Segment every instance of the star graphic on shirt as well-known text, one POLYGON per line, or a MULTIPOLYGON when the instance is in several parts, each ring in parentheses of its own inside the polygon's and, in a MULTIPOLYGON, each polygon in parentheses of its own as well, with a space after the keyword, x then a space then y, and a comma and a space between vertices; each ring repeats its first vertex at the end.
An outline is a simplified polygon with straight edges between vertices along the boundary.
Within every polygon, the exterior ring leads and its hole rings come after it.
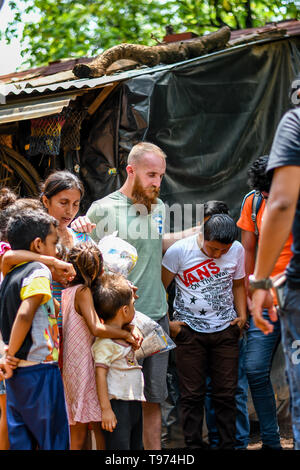
POLYGON ((202 310, 199 311, 200 316, 201 315, 205 315, 207 311, 206 310, 205 311, 203 307, 202 310))
POLYGON ((197 299, 197 298, 193 296, 194 297, 190 298, 190 302, 191 304, 195 304, 195 303, 197 299))

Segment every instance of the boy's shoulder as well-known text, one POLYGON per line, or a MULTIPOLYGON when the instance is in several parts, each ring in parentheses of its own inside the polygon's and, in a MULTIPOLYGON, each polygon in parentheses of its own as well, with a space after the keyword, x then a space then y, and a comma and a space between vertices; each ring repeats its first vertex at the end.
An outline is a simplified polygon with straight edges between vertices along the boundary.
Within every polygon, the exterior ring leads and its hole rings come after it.
POLYGON ((199 250, 198 243, 197 245, 197 240, 198 234, 193 234, 193 235, 177 240, 170 246, 166 252, 179 251, 177 252, 193 249, 199 250))
POLYGON ((99 351, 104 351, 109 352, 110 350, 111 354, 117 347, 117 345, 113 339, 109 338, 103 338, 97 337, 94 342, 92 346, 92 350, 95 354, 96 353, 99 351))
POLYGON ((229 256, 229 258, 233 259, 235 258, 237 262, 242 261, 243 261, 244 252, 244 248, 242 244, 238 241, 234 241, 230 249, 227 253, 227 256, 229 256))
POLYGON ((232 245, 231 249, 237 251, 243 251, 244 249, 242 243, 237 240, 235 240, 232 245))
POLYGON ((34 277, 34 278, 41 277, 45 277, 49 279, 51 282, 52 278, 52 277, 50 269, 45 265, 39 262, 30 262, 23 265, 19 265, 20 267, 25 266, 21 270, 22 273, 23 271, 23 276, 26 272, 26 279, 34 277))
POLYGON ((92 353, 95 363, 100 363, 109 366, 116 360, 122 358, 128 351, 129 344, 127 345, 124 344, 119 340, 108 338, 96 338, 92 346, 92 353))
POLYGON ((4 279, 10 280, 11 281, 15 281, 20 280, 26 282, 33 277, 45 277, 52 281, 51 272, 47 266, 39 262, 35 262, 22 263, 15 266, 8 272, 4 279))

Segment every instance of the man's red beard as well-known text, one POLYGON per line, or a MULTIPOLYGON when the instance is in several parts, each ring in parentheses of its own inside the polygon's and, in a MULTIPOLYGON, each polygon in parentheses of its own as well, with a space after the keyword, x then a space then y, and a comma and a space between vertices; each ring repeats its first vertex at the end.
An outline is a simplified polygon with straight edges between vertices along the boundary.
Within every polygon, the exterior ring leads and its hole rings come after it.
POLYGON ((153 186, 145 190, 142 185, 139 178, 136 175, 132 191, 132 199, 134 204, 138 204, 143 205, 147 208, 148 213, 152 212, 151 211, 151 205, 153 204, 157 204, 157 198, 159 195, 160 189, 153 186))

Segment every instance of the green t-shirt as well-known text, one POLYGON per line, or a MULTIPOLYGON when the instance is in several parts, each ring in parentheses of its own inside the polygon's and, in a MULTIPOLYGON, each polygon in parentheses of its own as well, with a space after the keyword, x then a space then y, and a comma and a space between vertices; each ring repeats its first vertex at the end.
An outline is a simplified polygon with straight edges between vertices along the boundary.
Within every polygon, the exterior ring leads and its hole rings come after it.
POLYGON ((118 236, 125 240, 136 248, 138 255, 138 259, 136 265, 127 278, 138 287, 138 291, 139 299, 137 299, 135 305, 137 310, 147 315, 152 319, 156 321, 163 317, 167 312, 168 308, 165 290, 161 280, 162 244, 162 240, 165 217, 165 208, 163 203, 159 198, 157 204, 153 206, 151 213, 147 214, 144 207, 133 203, 130 199, 117 190, 104 198, 93 203, 87 213, 87 215, 91 221, 97 225, 91 236, 96 243, 104 236, 109 235, 116 231, 118 236))

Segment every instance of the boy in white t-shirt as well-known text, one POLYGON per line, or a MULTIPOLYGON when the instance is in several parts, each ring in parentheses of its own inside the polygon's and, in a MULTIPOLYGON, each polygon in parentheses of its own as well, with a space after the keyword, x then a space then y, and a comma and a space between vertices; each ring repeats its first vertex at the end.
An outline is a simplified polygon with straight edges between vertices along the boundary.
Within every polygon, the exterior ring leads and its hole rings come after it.
POLYGON ((204 403, 207 375, 211 376, 213 406, 215 410, 220 449, 233 449, 235 445, 235 429, 236 412, 235 393, 237 384, 239 349, 238 342, 241 330, 246 322, 246 297, 244 283, 244 250, 241 244, 236 240, 238 233, 236 225, 232 218, 226 214, 213 215, 204 225, 204 241, 200 233, 178 241, 169 248, 163 258, 162 277, 165 289, 175 277, 176 290, 174 302, 174 321, 170 323, 170 330, 177 346, 175 352, 180 391, 180 406, 185 444, 191 448, 203 448, 202 431, 204 403))
MULTIPOLYGON (((142 401, 145 401, 143 390, 144 386, 142 368, 137 362, 132 345, 124 341, 105 338, 97 338, 92 347, 92 353, 95 361, 97 390, 102 414, 102 427, 105 433, 106 450, 143 450, 143 442, 142 401)), ((99 316, 107 324, 121 328, 132 321, 135 314, 133 289, 124 276, 117 274, 107 274, 101 278, 101 285, 93 294, 95 308, 99 316)))

